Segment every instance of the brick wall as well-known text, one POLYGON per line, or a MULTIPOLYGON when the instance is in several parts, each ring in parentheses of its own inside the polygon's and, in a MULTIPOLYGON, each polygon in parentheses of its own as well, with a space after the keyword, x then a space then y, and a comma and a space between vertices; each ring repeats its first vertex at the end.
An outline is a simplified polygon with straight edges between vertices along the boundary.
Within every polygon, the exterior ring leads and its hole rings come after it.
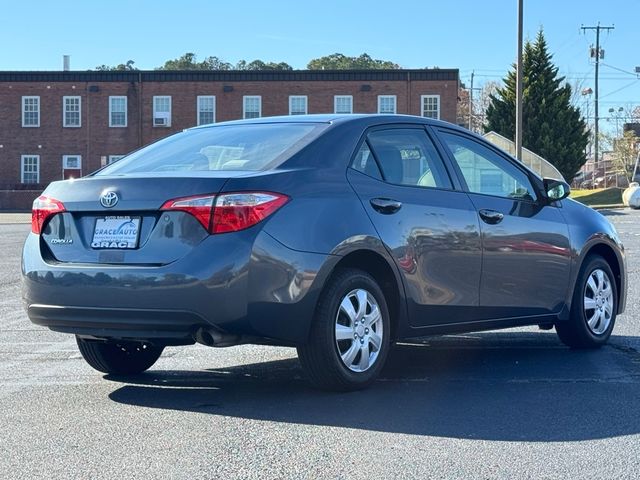
POLYGON ((34 72, 0 72, 0 193, 0 209, 28 209, 40 187, 35 185, 28 195, 22 191, 29 186, 21 185, 21 155, 40 155, 40 182, 43 186, 62 177, 62 155, 82 155, 82 174, 97 170, 109 155, 121 155, 175 132, 197 124, 197 95, 212 95, 216 97, 216 122, 243 118, 243 95, 258 95, 262 97, 262 116, 288 115, 290 95, 307 95, 309 113, 334 113, 334 95, 352 95, 354 113, 377 113, 379 95, 397 95, 397 113, 421 115, 421 94, 440 95, 441 120, 456 122, 458 70, 437 71, 346 72, 287 72, 275 74, 267 72, 210 74, 195 74, 191 72, 50 72, 41 74, 34 72), (152 116, 154 95, 172 96, 172 118, 170 127, 154 127, 152 116), (81 128, 63 127, 63 96, 81 96, 81 128), (127 96, 127 128, 109 127, 109 96, 127 96), (40 96, 40 126, 33 128, 22 127, 22 96, 40 96), (412 79, 428 75, 434 79, 412 79))

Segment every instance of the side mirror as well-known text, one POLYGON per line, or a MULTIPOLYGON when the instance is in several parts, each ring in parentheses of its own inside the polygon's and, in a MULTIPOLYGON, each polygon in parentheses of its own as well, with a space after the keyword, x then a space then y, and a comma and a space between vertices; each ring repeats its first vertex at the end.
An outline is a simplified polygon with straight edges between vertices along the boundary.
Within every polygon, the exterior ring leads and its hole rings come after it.
POLYGON ((563 181, 554 179, 544 179, 544 184, 545 194, 547 199, 552 202, 561 200, 568 197, 571 191, 569 184, 563 181))

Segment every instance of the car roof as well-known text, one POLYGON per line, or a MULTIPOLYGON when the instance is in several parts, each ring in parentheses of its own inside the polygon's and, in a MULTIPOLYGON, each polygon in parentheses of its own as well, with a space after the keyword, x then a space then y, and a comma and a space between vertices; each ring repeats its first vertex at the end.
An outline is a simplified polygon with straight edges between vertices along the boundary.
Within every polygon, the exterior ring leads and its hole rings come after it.
POLYGON ((193 129, 213 128, 226 125, 269 124, 296 123, 317 123, 332 124, 359 123, 363 126, 370 126, 378 124, 403 123, 418 123, 437 126, 459 127, 448 122, 429 118, 410 115, 390 114, 309 114, 305 115, 296 115, 263 117, 251 119, 237 120, 230 121, 193 127, 193 129))

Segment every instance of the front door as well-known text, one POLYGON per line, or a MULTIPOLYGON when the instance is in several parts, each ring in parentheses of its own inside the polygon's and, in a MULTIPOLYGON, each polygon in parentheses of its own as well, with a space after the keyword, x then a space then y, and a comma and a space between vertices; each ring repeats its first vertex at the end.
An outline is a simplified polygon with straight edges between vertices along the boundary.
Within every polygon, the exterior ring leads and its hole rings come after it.
POLYGON ((480 293, 480 305, 484 316, 490 318, 500 318, 558 313, 563 307, 569 286, 571 254, 568 228, 561 214, 559 205, 551 205, 538 199, 528 174, 513 161, 480 140, 454 131, 442 129, 437 133, 450 152, 468 188, 470 197, 478 213, 482 233, 483 259, 480 293))
POLYGON ((385 245, 402 274, 409 305, 410 325, 417 327, 460 322, 474 320, 478 311, 481 262, 481 248, 479 222, 473 205, 466 193, 453 190, 450 177, 433 143, 424 128, 387 128, 370 131, 361 146, 349 171, 348 177, 385 245))

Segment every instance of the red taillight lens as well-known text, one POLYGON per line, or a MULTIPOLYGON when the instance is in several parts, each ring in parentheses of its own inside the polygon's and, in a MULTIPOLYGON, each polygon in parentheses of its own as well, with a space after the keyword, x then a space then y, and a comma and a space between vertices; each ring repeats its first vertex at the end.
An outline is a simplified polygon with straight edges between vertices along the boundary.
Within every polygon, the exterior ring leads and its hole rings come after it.
POLYGON ((45 223, 50 217, 58 213, 64 212, 66 211, 63 203, 55 199, 45 196, 41 196, 34 200, 32 208, 32 216, 31 229, 33 233, 40 234, 45 223))
POLYGON ((231 232, 242 230, 253 226, 272 214, 288 201, 289 197, 281 194, 269 192, 237 192, 218 195, 208 195, 180 198, 167 201, 160 210, 174 210, 187 212, 192 215, 212 234, 231 232))
POLYGON ((215 195, 208 195, 206 196, 197 196, 180 198, 167 201, 161 208, 161 210, 173 210, 186 212, 194 216, 204 227, 208 231, 210 231, 215 195))
POLYGON ((288 201, 289 197, 281 194, 266 192, 239 192, 235 193, 222 194, 216 198, 211 233, 218 233, 233 232, 248 228, 258 223, 276 211, 288 201))

